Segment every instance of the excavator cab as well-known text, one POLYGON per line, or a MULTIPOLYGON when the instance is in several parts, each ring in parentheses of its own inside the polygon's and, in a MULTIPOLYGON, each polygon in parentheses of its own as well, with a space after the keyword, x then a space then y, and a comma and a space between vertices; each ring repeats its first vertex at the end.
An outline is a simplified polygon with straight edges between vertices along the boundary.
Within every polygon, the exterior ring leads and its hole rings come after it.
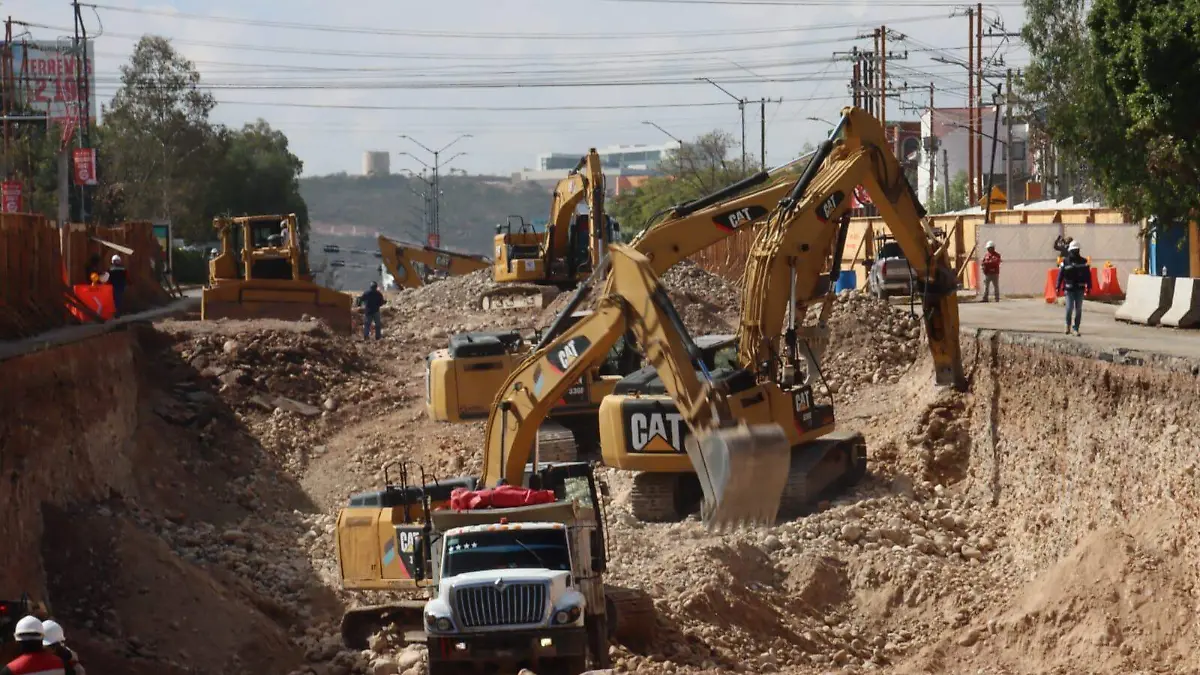
POLYGON ((308 272, 307 259, 300 244, 295 214, 213 219, 221 245, 221 252, 209 261, 209 284, 202 292, 201 315, 203 320, 226 318, 244 319, 263 318, 298 320, 305 316, 314 316, 325 320, 335 331, 350 333, 352 299, 349 295, 315 284, 308 272))

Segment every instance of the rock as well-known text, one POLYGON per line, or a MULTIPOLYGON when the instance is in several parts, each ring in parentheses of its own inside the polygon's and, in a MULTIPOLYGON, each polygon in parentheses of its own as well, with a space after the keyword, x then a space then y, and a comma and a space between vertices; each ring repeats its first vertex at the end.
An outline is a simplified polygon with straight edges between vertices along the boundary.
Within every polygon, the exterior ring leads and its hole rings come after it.
POLYGON ((241 383, 247 376, 245 371, 241 369, 233 369, 219 375, 218 379, 223 384, 229 386, 233 386, 241 383))
POLYGON ((984 551, 991 551, 994 547, 994 542, 989 536, 984 536, 979 539, 979 548, 984 551))
POLYGON ((193 403, 205 405, 213 403, 216 401, 215 397, 210 393, 206 391, 197 391, 195 392, 191 392, 186 395, 187 400, 193 403))
POLYGON ((225 354, 232 355, 238 350, 240 346, 238 342, 232 339, 224 342, 222 349, 225 354))
POLYGON ((276 407, 307 417, 315 417, 321 415, 321 410, 314 406, 307 404, 282 396, 276 396, 274 402, 276 407))
POLYGON ((968 545, 961 546, 960 552, 963 557, 968 559, 977 560, 981 559, 983 556, 982 552, 978 549, 968 545))
POLYGON ((400 671, 399 665, 393 660, 386 658, 381 658, 371 662, 370 666, 372 675, 399 675, 400 671))
POLYGON ((415 646, 410 646, 400 653, 397 662, 400 670, 406 670, 420 662, 425 658, 425 651, 415 646))
POLYGON ((783 548, 783 544, 778 537, 772 534, 764 538, 762 545, 765 550, 769 552, 774 552, 783 548))
POLYGON ((970 629, 959 638, 957 642, 960 646, 969 647, 977 643, 981 636, 980 632, 976 629, 970 629))
POLYGON ((334 412, 338 407, 338 400, 332 397, 324 399, 323 408, 327 411, 334 412))
POLYGON ((863 528, 859 525, 855 523, 851 523, 844 525, 841 529, 841 536, 844 541, 851 543, 855 542, 863 535, 863 528))

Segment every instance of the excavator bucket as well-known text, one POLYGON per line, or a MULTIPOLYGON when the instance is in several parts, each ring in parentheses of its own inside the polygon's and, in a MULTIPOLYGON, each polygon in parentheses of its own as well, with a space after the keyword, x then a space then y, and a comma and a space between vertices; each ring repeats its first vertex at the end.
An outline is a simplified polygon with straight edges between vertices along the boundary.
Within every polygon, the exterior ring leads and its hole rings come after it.
POLYGON ((743 525, 758 526, 772 526, 776 519, 789 472, 791 457, 790 443, 782 428, 774 424, 760 425, 742 425, 694 435, 685 440, 685 449, 695 469, 704 493, 703 520, 708 529, 722 530, 743 525))

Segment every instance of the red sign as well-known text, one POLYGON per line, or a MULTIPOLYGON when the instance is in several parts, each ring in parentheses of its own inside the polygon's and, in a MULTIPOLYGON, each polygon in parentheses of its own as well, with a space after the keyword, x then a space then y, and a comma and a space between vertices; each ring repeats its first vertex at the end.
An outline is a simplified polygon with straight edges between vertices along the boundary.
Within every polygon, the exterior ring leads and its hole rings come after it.
POLYGON ((74 181, 75 185, 97 185, 96 166, 96 152, 94 148, 77 148, 73 150, 74 166, 74 181))
POLYGON ((427 245, 432 248, 440 248, 440 235, 430 233, 427 238, 427 245))
POLYGON ((856 186, 852 194, 852 209, 860 208, 873 203, 869 195, 863 186, 856 186))
POLYGON ((17 213, 21 212, 22 201, 21 199, 22 187, 21 183, 13 181, 6 181, 0 184, 0 200, 3 213, 17 213))

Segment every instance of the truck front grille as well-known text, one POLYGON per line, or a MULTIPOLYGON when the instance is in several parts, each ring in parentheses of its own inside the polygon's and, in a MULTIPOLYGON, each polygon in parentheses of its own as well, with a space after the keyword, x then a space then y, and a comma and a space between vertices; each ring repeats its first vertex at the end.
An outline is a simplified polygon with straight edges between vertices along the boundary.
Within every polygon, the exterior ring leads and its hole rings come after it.
POLYGON ((491 583, 484 585, 467 586, 455 590, 455 608, 464 628, 474 628, 491 626, 540 624, 544 619, 546 610, 547 586, 543 583, 512 583, 499 586, 491 583))

